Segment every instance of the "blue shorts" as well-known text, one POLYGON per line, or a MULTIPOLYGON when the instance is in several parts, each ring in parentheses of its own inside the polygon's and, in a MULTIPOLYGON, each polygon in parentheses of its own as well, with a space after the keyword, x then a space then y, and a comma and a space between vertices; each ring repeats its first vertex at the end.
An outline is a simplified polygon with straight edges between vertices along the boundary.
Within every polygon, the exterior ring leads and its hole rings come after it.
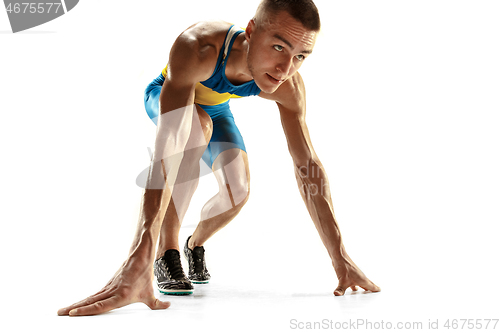
MULTIPOLYGON (((197 104, 212 118, 213 128, 212 136, 207 148, 202 157, 206 164, 211 168, 213 163, 219 154, 228 149, 237 148, 246 152, 246 150, 242 136, 235 123, 233 116, 229 107, 229 101, 224 103, 212 106, 197 104)), ((162 86, 164 82, 164 76, 161 74, 148 85, 145 91, 144 100, 146 111, 151 120, 157 125, 157 119, 159 115, 159 99, 162 86)))

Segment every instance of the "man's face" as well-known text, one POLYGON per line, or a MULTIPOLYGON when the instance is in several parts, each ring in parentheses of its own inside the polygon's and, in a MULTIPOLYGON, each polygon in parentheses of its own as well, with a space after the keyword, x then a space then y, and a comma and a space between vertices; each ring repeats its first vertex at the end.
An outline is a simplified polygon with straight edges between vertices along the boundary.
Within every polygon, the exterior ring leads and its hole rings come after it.
POLYGON ((267 93, 272 93, 285 81, 294 75, 305 59, 312 51, 315 43, 317 32, 308 30, 298 21, 293 18, 285 11, 281 11, 274 15, 267 15, 256 25, 253 20, 248 24, 246 37, 249 44, 249 48, 247 58, 248 68, 255 82, 260 89, 267 93))

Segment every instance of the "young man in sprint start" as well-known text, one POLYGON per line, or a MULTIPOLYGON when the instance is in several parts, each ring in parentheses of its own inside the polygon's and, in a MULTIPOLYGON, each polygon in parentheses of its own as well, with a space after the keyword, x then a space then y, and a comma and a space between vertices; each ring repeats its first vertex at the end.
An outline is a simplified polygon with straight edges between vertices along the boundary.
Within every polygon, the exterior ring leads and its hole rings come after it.
POLYGON ((152 309, 165 309, 171 303, 159 301, 154 295, 154 285, 164 294, 189 294, 193 292, 193 283, 208 283, 210 276, 205 266, 204 243, 238 214, 249 198, 249 167, 244 141, 236 125, 229 107, 229 99, 254 95, 276 102, 292 159, 299 188, 306 206, 332 261, 339 283, 333 295, 342 296, 348 287, 356 291, 358 286, 375 293, 381 289, 370 281, 346 253, 333 209, 326 173, 313 148, 305 121, 306 101, 304 84, 298 70, 312 52, 320 26, 319 14, 312 0, 263 0, 244 31, 226 22, 201 22, 191 26, 178 37, 172 46, 167 66, 145 91, 145 105, 148 115, 157 126, 155 146, 142 200, 138 228, 128 257, 114 276, 102 290, 84 300, 59 310, 58 314, 74 316, 99 314, 136 302, 143 302, 152 309), (179 230, 192 196, 198 184, 200 159, 210 166, 219 184, 219 192, 204 205, 201 214, 201 220, 194 232, 183 244, 183 251, 189 264, 187 277, 183 271, 180 260, 179 230))

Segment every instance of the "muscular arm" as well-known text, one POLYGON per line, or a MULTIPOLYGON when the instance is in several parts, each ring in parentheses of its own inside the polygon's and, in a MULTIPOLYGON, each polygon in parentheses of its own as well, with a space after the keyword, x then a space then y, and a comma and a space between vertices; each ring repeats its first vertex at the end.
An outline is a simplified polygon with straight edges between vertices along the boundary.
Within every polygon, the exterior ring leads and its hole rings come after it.
POLYGON ((366 277, 347 254, 343 244, 339 227, 334 213, 328 180, 325 170, 313 148, 305 120, 306 109, 305 86, 298 72, 280 87, 273 98, 276 100, 280 113, 283 129, 287 140, 289 151, 293 160, 296 179, 303 199, 323 243, 328 252, 340 283, 334 293, 336 295, 343 295, 346 289, 350 287, 354 290, 359 286, 366 290, 375 291, 381 290, 366 277))
POLYGON ((155 246, 163 218, 167 209, 184 149, 191 131, 201 131, 201 129, 191 129, 192 119, 196 114, 194 102, 194 95, 196 83, 210 76, 210 64, 215 62, 217 53, 211 45, 201 45, 199 39, 191 33, 185 32, 176 41, 171 49, 167 75, 160 96, 160 112, 155 143, 155 149, 150 168, 142 201, 139 224, 134 242, 131 248, 131 254, 145 242, 144 250, 148 253, 141 254, 141 257, 148 258, 149 263, 153 261, 155 246))
POLYGON ((172 189, 189 135, 191 131, 192 117, 198 113, 193 108, 195 83, 209 77, 218 52, 209 45, 203 45, 193 32, 188 29, 175 41, 170 54, 168 75, 165 80, 160 97, 160 112, 155 143, 155 152, 152 159, 141 205, 141 209, 136 233, 127 259, 106 286, 97 293, 68 307, 59 310, 57 314, 76 316, 100 314, 136 302, 143 302, 152 309, 166 309, 170 302, 162 302, 155 298, 152 283, 154 254, 159 233, 165 212, 171 198, 172 189))

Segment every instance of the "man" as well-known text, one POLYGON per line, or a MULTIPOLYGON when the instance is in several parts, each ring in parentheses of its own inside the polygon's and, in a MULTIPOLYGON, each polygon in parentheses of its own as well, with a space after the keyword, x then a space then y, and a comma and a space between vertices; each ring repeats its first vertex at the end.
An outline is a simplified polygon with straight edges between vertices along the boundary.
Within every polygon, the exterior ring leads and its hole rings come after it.
POLYGON ((155 299, 152 281, 153 270, 158 289, 165 294, 190 294, 193 289, 191 282, 206 283, 210 277, 205 266, 203 244, 237 215, 249 197, 249 175, 248 160, 243 141, 228 106, 228 98, 256 95, 276 102, 295 168, 297 182, 307 208, 333 263, 339 282, 334 294, 342 296, 347 288, 354 290, 359 286, 374 293, 381 290, 363 274, 346 253, 333 210, 326 173, 313 149, 305 121, 305 93, 304 84, 298 71, 302 63, 312 52, 320 25, 318 12, 312 0, 263 0, 244 32, 225 22, 204 22, 193 25, 179 36, 172 47, 168 64, 162 73, 146 90, 145 103, 148 114, 157 125, 155 148, 143 197, 138 229, 127 260, 103 289, 87 299, 59 310, 58 314, 75 316, 99 314, 135 302, 143 302, 152 309, 165 309, 171 304, 155 299), (197 184, 200 157, 212 168, 219 184, 219 193, 203 207, 201 221, 192 236, 185 242, 184 251, 189 263, 189 279, 185 276, 180 263, 178 236, 181 222, 197 184), (160 239, 156 256, 154 252, 159 234, 160 239))

